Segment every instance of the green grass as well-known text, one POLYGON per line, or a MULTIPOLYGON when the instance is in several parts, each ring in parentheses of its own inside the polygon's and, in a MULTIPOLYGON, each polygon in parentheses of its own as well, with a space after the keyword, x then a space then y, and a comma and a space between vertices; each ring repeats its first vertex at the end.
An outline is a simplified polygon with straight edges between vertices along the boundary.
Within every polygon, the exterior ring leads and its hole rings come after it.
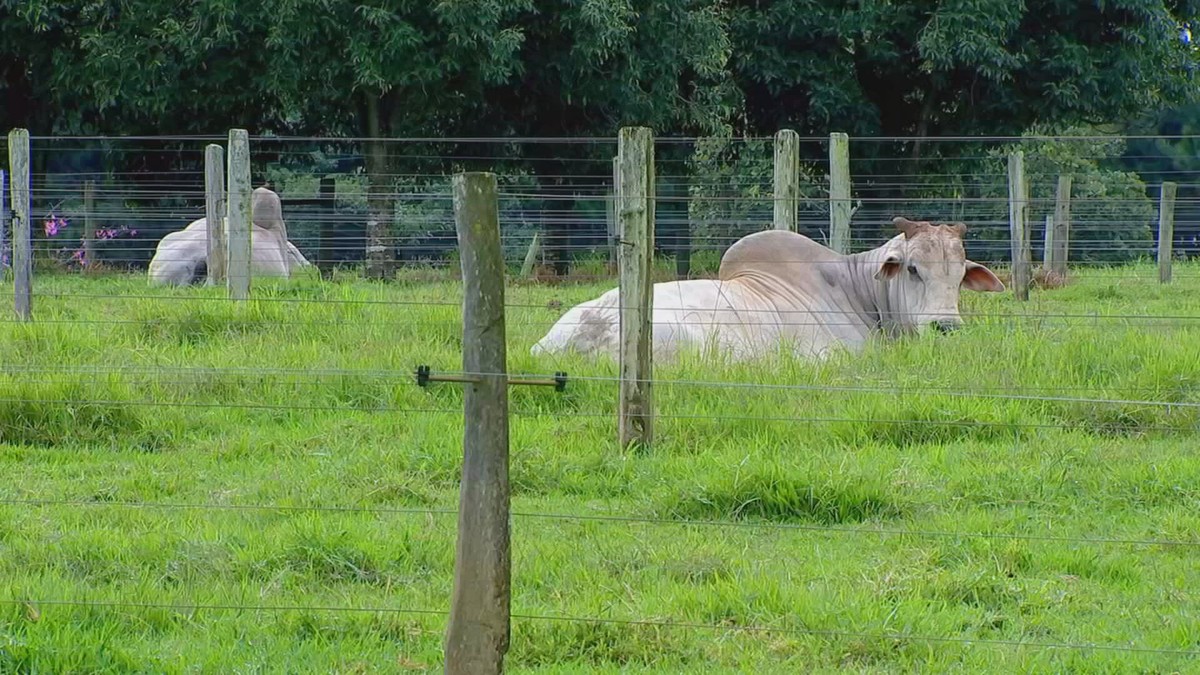
MULTIPOLYGON (((625 453, 615 444, 615 364, 574 358, 537 360, 527 350, 568 306, 598 294, 607 284, 515 285, 507 290, 511 372, 572 375, 565 394, 538 387, 511 388, 514 594, 510 672, 1080 672, 1193 672, 1196 656, 1041 646, 1050 643, 1200 651, 1200 445, 1200 266, 1178 265, 1173 285, 1161 286, 1148 266, 1080 272, 1074 284, 1016 304, 1010 295, 963 294, 970 325, 958 334, 872 346, 865 354, 817 365, 778 357, 759 364, 724 365, 691 361, 656 366, 657 443, 625 453), (1177 541, 1185 544, 1064 541, 1085 538, 1177 541), (1122 318, 1139 314, 1178 317, 1160 322, 1122 318), (885 633, 947 640, 879 638, 885 633)), ((435 281, 255 283, 256 300, 235 306, 217 289, 148 289, 142 277, 43 275, 36 280, 35 323, 0 323, 0 328, 0 658, 0 672, 440 672, 442 634, 451 587, 462 423, 462 388, 450 383, 417 388, 410 373, 418 365, 461 370, 459 286, 435 281)))

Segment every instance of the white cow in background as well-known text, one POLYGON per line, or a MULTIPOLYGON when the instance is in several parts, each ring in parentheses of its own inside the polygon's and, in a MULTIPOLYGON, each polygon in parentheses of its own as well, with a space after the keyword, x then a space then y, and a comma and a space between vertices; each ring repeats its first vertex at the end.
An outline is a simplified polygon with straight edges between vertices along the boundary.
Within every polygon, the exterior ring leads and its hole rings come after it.
MULTIPOLYGON (((898 217, 893 221, 900 233, 878 248, 845 256, 801 235, 790 231, 768 230, 748 235, 731 246, 722 258, 717 278, 666 282, 653 285, 652 346, 655 358, 670 357, 683 348, 714 349, 736 359, 754 358, 784 346, 811 358, 824 358, 834 349, 860 350, 874 333, 890 337, 929 330, 952 331, 963 324, 958 307, 960 289, 1001 293, 1005 286, 989 269, 966 258, 963 243, 965 224, 937 224, 898 217)), ((569 351, 617 356, 619 348, 619 289, 613 289, 568 311, 531 350, 534 355, 569 351)))
MULTIPOLYGON (((290 277, 294 269, 311 264, 288 239, 279 196, 269 188, 261 187, 254 190, 252 196, 251 251, 251 274, 255 277, 290 277)), ((170 233, 160 241, 150 262, 148 271, 150 282, 156 284, 181 285, 203 283, 207 277, 207 223, 205 217, 194 221, 182 230, 170 233)))

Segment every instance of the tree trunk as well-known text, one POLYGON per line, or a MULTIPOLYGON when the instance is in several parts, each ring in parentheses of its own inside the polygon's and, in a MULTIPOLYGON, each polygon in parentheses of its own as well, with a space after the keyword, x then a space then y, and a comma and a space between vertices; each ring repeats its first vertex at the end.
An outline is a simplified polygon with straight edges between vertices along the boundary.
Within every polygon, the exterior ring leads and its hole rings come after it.
MULTIPOLYGON (((365 276, 369 279, 390 279, 393 274, 395 254, 391 233, 394 210, 391 185, 389 150, 386 142, 367 140, 365 160, 368 181, 365 263, 365 276)), ((368 94, 366 102, 366 132, 370 139, 379 139, 385 136, 381 97, 368 94)))

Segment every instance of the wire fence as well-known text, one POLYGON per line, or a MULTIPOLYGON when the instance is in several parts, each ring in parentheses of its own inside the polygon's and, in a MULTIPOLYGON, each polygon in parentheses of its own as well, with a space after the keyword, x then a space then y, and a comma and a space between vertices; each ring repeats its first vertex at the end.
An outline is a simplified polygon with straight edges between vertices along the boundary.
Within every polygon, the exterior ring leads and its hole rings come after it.
MULTIPOLYGON (((371 139, 255 138, 251 172, 254 185, 270 185, 282 198, 289 237, 299 251, 322 270, 365 262, 367 217, 385 220, 388 254, 402 265, 451 266, 455 244, 449 177, 454 171, 484 169, 499 174, 505 253, 516 266, 523 258, 535 232, 541 234, 538 262, 561 278, 580 263, 614 258, 614 139, 524 139, 394 140, 386 142, 387 165, 367 170, 364 152, 371 139)), ((1191 186, 1195 171, 1155 148, 1169 139, 1079 137, 1036 139, 919 139, 920 153, 910 149, 918 139, 851 139, 852 245, 854 251, 879 245, 894 233, 889 224, 894 216, 966 222, 969 253, 982 263, 997 264, 1011 261, 1006 152, 1020 148, 1028 155, 1029 219, 1034 258, 1040 259, 1046 217, 1053 216, 1058 176, 1072 175, 1070 259, 1074 266, 1112 265, 1153 258, 1157 250, 1157 192, 1164 179, 1181 184, 1175 208, 1174 253, 1191 258, 1200 248, 1200 197, 1191 186)), ((204 146, 217 138, 33 138, 32 207, 38 224, 34 245, 41 260, 68 266, 82 261, 84 230, 93 231, 92 263, 142 270, 154 255, 159 239, 204 216, 204 146), (91 182, 92 203, 84 203, 85 184, 91 182)), ((671 138, 656 141, 656 248, 676 261, 677 275, 713 274, 722 251, 739 238, 773 224, 773 139, 671 138)), ((797 230, 822 242, 829 241, 829 140, 805 138, 801 140, 797 230)), ((601 276, 584 264, 576 277, 601 276)))
MULTIPOLYGON (((461 392, 447 387, 419 392, 413 368, 430 363, 443 375, 490 376, 460 367, 461 289, 450 174, 473 169, 497 172, 503 249, 512 282, 505 304, 513 354, 520 368, 540 372, 569 369, 567 393, 514 392, 513 418, 539 423, 538 442, 592 443, 616 416, 612 402, 621 379, 610 364, 569 357, 536 358, 527 352, 570 308, 616 285, 615 139, 336 139, 251 137, 253 182, 280 194, 289 240, 321 274, 300 284, 257 288, 249 311, 233 310, 220 288, 153 289, 144 274, 165 236, 205 216, 204 147, 225 137, 32 138, 36 319, 4 319, 0 377, 12 390, 0 398, 0 441, 10 446, 77 450, 131 446, 155 424, 187 426, 187 415, 246 416, 256 424, 295 424, 294 416, 362 421, 388 415, 415 427, 428 417, 442 418, 444 432, 462 415, 461 392), (368 222, 383 212, 396 284, 372 287, 356 278, 367 261, 368 222), (388 167, 369 174, 363 154, 372 142, 388 145, 388 167), (537 234, 530 280, 578 284, 526 284, 520 272, 537 234), (227 342, 238 351, 232 358, 211 346, 227 342)), ((1167 158, 1146 149, 1169 138, 924 138, 880 139, 851 139, 852 251, 879 246, 894 235, 893 216, 967 223, 967 256, 1000 269, 1011 263, 1006 153, 1015 147, 1026 152, 1034 260, 1040 260, 1046 217, 1054 218, 1059 175, 1073 175, 1069 260, 1079 296, 1057 301, 1050 293, 1023 309, 1002 301, 970 300, 961 315, 1001 342, 992 355, 947 347, 950 358, 975 360, 921 372, 941 347, 919 342, 907 356, 876 351, 859 364, 754 366, 665 365, 653 379, 661 419, 683 460, 703 465, 703 457, 685 454, 688 435, 711 433, 729 445, 804 432, 842 452, 880 443, 903 455, 924 444, 1011 445, 1094 441, 1136 443, 1187 441, 1200 431, 1200 380, 1192 371, 1200 310, 1186 296, 1199 269, 1186 261, 1200 250, 1200 199, 1190 167, 1162 168, 1167 158), (1158 193, 1163 180, 1179 182, 1174 227, 1177 287, 1162 288, 1150 263, 1158 251, 1158 193), (1004 371, 995 381, 978 379, 991 364, 1004 371)), ((1147 566, 1200 545, 1191 524, 1199 497, 1192 486, 1170 486, 1185 526, 1170 528, 1136 511, 1093 527, 1065 516, 988 528, 896 525, 893 518, 840 519, 804 521, 824 487, 817 481, 772 509, 759 507, 779 485, 754 484, 721 506, 706 492, 683 508, 642 509, 636 500, 617 501, 625 511, 598 513, 582 498, 571 507, 514 509, 515 529, 544 520, 606 527, 750 532, 768 547, 778 532, 849 538, 863 548, 882 538, 1033 543, 1071 548, 1125 548, 1147 566)), ((655 238, 660 280, 713 277, 727 247, 750 233, 772 228, 775 208, 772 138, 657 140, 655 238)), ((1200 657, 1195 640, 1175 639, 1176 648, 1098 640, 1012 639, 889 630, 841 630, 802 626, 784 614, 759 622, 704 622, 680 609, 673 619, 516 609, 516 621, 581 623, 977 646, 1200 657)), ((36 479, 0 489, 0 509, 189 511, 454 517, 448 490, 425 506, 367 505, 344 501, 289 502, 88 498, 93 482, 82 479, 76 493, 36 479)), ((0 601, 23 606, 127 610, 396 613, 444 618, 443 609, 386 604, 209 603, 13 594, 0 601)), ((820 242, 829 242, 829 139, 802 138, 797 230, 820 242)), ((858 320, 843 309, 805 310, 806 318, 768 310, 796 325, 851 326, 858 320)), ((714 318, 708 325, 745 325, 752 308, 714 318)), ((11 260, 11 234, 4 221, 5 262, 11 260)), ((101 458, 100 473, 117 466, 101 458)))

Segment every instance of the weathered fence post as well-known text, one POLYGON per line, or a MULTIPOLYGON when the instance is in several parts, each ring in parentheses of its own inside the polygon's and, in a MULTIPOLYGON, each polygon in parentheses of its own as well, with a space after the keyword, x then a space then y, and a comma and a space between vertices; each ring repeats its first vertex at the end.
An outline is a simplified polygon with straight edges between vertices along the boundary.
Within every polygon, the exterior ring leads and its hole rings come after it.
POLYGON ((1162 182, 1160 194, 1158 233, 1158 251, 1159 281, 1164 284, 1171 282, 1172 278, 1172 259, 1174 228, 1174 210, 1177 187, 1176 182, 1162 182))
POLYGON ((1013 151, 1008 158, 1008 170, 1012 267, 1012 281, 1015 299, 1022 301, 1028 300, 1031 277, 1031 255, 1027 217, 1028 197, 1023 164, 1023 151, 1013 151))
POLYGON ((9 162, 11 173, 12 238, 13 242, 12 263, 14 274, 14 306, 17 317, 24 322, 32 319, 32 264, 33 260, 30 179, 30 139, 27 129, 16 129, 11 131, 8 138, 9 162))
POLYGON ((510 558, 508 456, 509 447, 504 284, 504 263, 499 234, 497 187, 494 173, 466 173, 453 178, 453 199, 464 287, 463 316, 463 371, 478 378, 464 392, 464 453, 459 508, 453 592, 445 645, 445 673, 501 673, 510 638, 510 558))
POLYGON ((777 132, 774 141, 774 212, 773 223, 774 229, 782 230, 797 231, 797 216, 799 185, 799 135, 793 130, 785 129, 777 132))
POLYGON ((829 156, 830 166, 830 248, 839 253, 849 253, 850 243, 850 223, 852 214, 851 193, 851 182, 849 164, 849 141, 847 133, 833 132, 830 136, 829 156))
POLYGON ((319 183, 320 216, 318 224, 318 249, 316 265, 323 279, 333 266, 334 228, 336 213, 336 184, 333 176, 323 176, 319 183))
POLYGON ((652 268, 654 241, 655 203, 654 141, 651 129, 644 127, 626 127, 619 130, 619 159, 618 206, 620 241, 619 255, 620 277, 619 287, 620 347, 619 442, 623 448, 636 442, 644 446, 653 442, 653 408, 651 384, 652 368, 652 324, 652 268))
POLYGON ((86 180, 83 186, 84 215, 83 234, 83 253, 81 263, 84 268, 90 267, 94 264, 95 246, 95 225, 94 218, 95 210, 94 199, 95 185, 93 180, 86 180))
POLYGON ((7 252, 8 232, 9 226, 7 212, 8 207, 7 188, 7 175, 5 169, 0 169, 0 276, 3 276, 3 267, 9 262, 5 256, 7 252))
POLYGON ((224 148, 218 144, 211 144, 206 147, 205 158, 206 221, 207 241, 207 285, 215 285, 224 282, 226 277, 227 257, 227 237, 225 221, 225 157, 224 148))
POLYGON ((1072 183, 1072 175, 1060 175, 1058 179, 1055 212, 1053 218, 1053 228, 1047 232, 1046 251, 1044 255, 1044 265, 1048 271, 1060 276, 1066 276, 1069 247, 1070 225, 1070 207, 1072 183))
POLYGON ((1053 214, 1048 213, 1045 217, 1044 232, 1043 261, 1043 269, 1048 271, 1050 266, 1051 258, 1051 253, 1054 240, 1053 236, 1054 218, 1053 214))
POLYGON ((540 248, 540 233, 535 232, 532 238, 526 253, 520 273, 521 278, 527 278, 532 276, 540 248))
POLYGON ((229 135, 226 224, 227 250, 226 274, 229 297, 234 300, 245 300, 249 298, 251 245, 252 199, 248 135, 245 129, 231 129, 229 135))
POLYGON ((610 264, 617 265, 619 257, 620 220, 619 213, 619 187, 620 181, 619 174, 620 170, 619 157, 614 156, 612 160, 612 167, 613 187, 610 199, 610 209, 608 225, 608 237, 610 264))

